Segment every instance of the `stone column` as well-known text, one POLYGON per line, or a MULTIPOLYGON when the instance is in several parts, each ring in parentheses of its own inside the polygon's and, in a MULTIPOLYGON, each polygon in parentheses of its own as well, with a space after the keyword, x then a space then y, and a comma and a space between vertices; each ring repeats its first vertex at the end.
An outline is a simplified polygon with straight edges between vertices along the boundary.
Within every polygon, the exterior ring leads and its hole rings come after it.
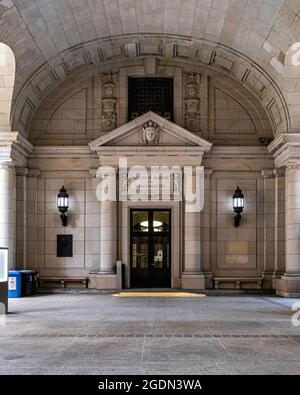
POLYGON ((28 168, 16 168, 16 268, 27 268, 22 266, 27 264, 27 260, 27 202, 27 184, 28 168))
POLYGON ((184 222, 184 262, 182 276, 182 289, 204 289, 205 287, 204 275, 203 275, 201 267, 201 212, 187 212, 186 208, 186 204, 183 204, 183 208, 184 212, 183 214, 184 222))
POLYGON ((211 169, 205 169, 205 174, 204 197, 205 201, 204 208, 201 214, 201 259, 202 257, 201 266, 202 270, 206 280, 207 285, 212 279, 211 254, 212 243, 211 242, 211 231, 210 233, 211 223, 211 177, 214 171, 211 169))
POLYGON ((275 260, 273 277, 278 278, 284 273, 285 267, 285 170, 284 168, 274 169, 275 179, 275 260))
POLYGON ((114 274, 115 272, 117 256, 117 202, 105 201, 107 202, 101 202, 101 218, 100 241, 100 251, 101 255, 100 260, 100 274, 114 274))
POLYGON ((10 164, 0 164, 0 246, 3 247, 9 248, 9 268, 11 269, 15 268, 15 257, 16 235, 15 223, 16 219, 16 174, 14 166, 10 164))
POLYGON ((286 204, 285 209, 286 231, 286 237, 285 274, 279 279, 275 280, 276 284, 276 291, 278 295, 289 297, 300 297, 300 165, 288 165, 286 169, 286 204))
MULTIPOLYGON (((100 270, 99 274, 105 275, 112 274, 116 274, 117 247, 117 243, 118 239, 117 236, 118 214, 118 201, 105 200, 107 201, 101 201, 100 236, 100 270)), ((115 168, 113 173, 106 175, 110 177, 110 181, 115 183, 115 199, 118 200, 118 170, 119 169, 115 168)))
POLYGON ((273 168, 266 170, 262 170, 263 182, 263 190, 264 204, 263 213, 264 211, 263 220, 263 269, 262 273, 263 283, 263 289, 272 289, 273 285, 273 277, 275 257, 274 252, 274 240, 275 236, 274 232, 275 226, 275 177, 273 168))

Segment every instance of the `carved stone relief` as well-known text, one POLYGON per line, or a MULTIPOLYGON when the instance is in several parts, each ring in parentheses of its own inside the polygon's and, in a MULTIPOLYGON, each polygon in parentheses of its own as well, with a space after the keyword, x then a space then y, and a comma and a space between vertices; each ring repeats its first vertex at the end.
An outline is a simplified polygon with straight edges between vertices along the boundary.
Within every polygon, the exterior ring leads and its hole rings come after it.
POLYGON ((102 100, 102 104, 101 127, 103 131, 111 131, 117 127, 117 106, 118 84, 118 73, 102 73, 101 76, 102 100))
POLYGON ((143 125, 142 131, 142 135, 141 135, 143 143, 146 145, 157 145, 159 141, 159 125, 152 121, 149 121, 143 125))
POLYGON ((188 130, 195 131, 200 131, 200 100, 199 96, 200 82, 200 74, 196 73, 185 73, 184 75, 185 91, 184 89, 185 95, 185 126, 188 130))

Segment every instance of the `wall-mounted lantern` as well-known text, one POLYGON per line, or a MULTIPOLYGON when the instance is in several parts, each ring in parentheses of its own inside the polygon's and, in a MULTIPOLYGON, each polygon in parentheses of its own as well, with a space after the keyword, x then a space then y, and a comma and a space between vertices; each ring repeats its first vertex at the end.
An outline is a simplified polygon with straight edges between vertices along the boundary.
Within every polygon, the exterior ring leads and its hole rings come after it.
POLYGON ((243 212, 244 206, 244 195, 243 195, 241 190, 238 185, 235 191, 233 197, 233 209, 236 214, 234 217, 234 225, 235 227, 239 227, 241 218, 241 213, 243 212))
POLYGON ((67 218, 68 218, 66 214, 68 210, 69 204, 69 195, 66 190, 64 186, 62 186, 57 196, 57 206, 60 213, 61 213, 60 216, 62 223, 63 226, 67 226, 67 218))

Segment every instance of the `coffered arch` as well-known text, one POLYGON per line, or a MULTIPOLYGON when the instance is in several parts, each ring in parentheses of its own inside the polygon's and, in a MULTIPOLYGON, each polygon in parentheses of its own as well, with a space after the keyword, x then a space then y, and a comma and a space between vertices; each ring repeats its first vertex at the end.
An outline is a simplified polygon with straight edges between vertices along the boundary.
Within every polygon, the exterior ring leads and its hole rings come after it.
POLYGON ((102 65, 107 62, 113 62, 126 58, 133 58, 150 55, 161 56, 167 59, 192 59, 200 64, 206 64, 230 74, 245 85, 258 99, 269 115, 275 135, 289 130, 291 126, 288 103, 285 96, 285 79, 282 73, 283 60, 286 53, 293 43, 299 41, 299 3, 292 0, 258 0, 254 2, 250 0, 189 0, 184 2, 177 0, 143 0, 136 2, 129 0, 95 0, 91 1, 77 0, 54 0, 50 1, 34 0, 0 0, 0 40, 11 46, 16 56, 17 66, 17 75, 13 101, 13 127, 26 135, 33 115, 46 95, 58 84, 65 80, 74 70, 85 65, 95 64, 102 65))
POLYGON ((36 145, 84 145, 107 132, 102 126, 101 99, 101 75, 112 72, 118 75, 117 127, 127 123, 127 84, 121 81, 127 80, 127 76, 139 76, 156 75, 174 78, 174 100, 175 121, 178 125, 190 129, 185 119, 186 104, 185 95, 185 75, 195 74, 199 75, 199 111, 200 121, 199 126, 190 130, 202 137, 218 145, 261 145, 261 139, 268 142, 272 137, 272 126, 267 114, 256 97, 241 82, 219 70, 190 61, 177 60, 171 61, 164 58, 152 56, 147 58, 141 57, 118 62, 107 63, 105 67, 92 65, 82 67, 72 73, 69 78, 54 89, 47 95, 36 112, 30 125, 29 140, 36 145))
POLYGON ((148 36, 151 46, 145 39, 147 35, 141 37, 118 38, 118 47, 114 43, 114 51, 118 54, 107 59, 102 59, 98 56, 105 50, 98 51, 104 46, 111 45, 111 41, 105 40, 97 44, 90 44, 95 48, 87 51, 85 46, 72 50, 68 50, 52 61, 54 65, 51 69, 47 63, 38 70, 22 88, 22 94, 19 94, 14 103, 13 122, 20 132, 27 134, 33 116, 42 101, 49 93, 79 70, 95 65, 105 70, 121 63, 125 63, 128 59, 131 63, 139 59, 145 59, 150 56, 167 61, 180 63, 191 62, 200 67, 204 66, 228 76, 237 81, 249 91, 261 104, 265 109, 271 121, 274 135, 287 130, 290 126, 289 110, 285 98, 281 89, 269 75, 256 64, 241 54, 228 48, 218 45, 212 46, 208 43, 182 40, 182 38, 174 38, 170 40, 160 37, 154 37, 148 36), (147 50, 152 52, 143 52, 147 50))

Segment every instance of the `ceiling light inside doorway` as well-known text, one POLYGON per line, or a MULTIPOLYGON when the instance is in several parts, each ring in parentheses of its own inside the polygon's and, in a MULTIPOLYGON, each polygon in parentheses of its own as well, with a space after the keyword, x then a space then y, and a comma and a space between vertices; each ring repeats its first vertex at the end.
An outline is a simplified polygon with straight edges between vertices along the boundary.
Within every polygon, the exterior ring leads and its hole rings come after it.
MULTIPOLYGON (((158 221, 153 221, 153 228, 161 227, 163 224, 162 222, 158 221)), ((149 223, 148 221, 144 221, 139 224, 143 227, 149 228, 147 227, 149 227, 149 223)))

